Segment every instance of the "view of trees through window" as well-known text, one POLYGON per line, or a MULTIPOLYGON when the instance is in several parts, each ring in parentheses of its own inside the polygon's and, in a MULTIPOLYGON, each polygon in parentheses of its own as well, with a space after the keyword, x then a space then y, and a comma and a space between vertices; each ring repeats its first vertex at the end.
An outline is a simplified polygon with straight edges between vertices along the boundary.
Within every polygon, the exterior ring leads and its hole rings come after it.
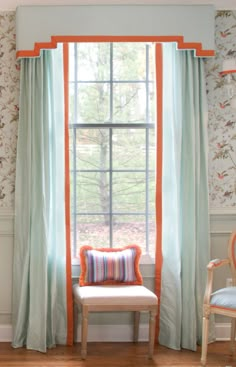
POLYGON ((71 197, 72 257, 78 257, 80 246, 85 244, 100 247, 121 247, 135 242, 142 247, 143 252, 154 253, 155 229, 155 104, 154 65, 152 45, 141 43, 70 43, 69 105, 71 197))

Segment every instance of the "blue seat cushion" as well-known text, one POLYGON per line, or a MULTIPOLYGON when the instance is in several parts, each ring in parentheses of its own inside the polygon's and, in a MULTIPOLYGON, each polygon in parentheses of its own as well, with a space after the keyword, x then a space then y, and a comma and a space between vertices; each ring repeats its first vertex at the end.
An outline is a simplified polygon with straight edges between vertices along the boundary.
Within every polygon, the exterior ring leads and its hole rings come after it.
POLYGON ((227 308, 232 309, 236 309, 236 287, 227 287, 216 291, 217 292, 212 293, 210 303, 212 305, 227 308))

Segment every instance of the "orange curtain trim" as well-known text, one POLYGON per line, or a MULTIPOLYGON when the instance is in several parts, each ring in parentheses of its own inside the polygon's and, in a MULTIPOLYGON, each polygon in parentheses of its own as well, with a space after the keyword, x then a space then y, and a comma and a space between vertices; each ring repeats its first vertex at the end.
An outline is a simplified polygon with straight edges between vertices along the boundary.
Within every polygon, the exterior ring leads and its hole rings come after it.
POLYGON ((67 345, 73 345, 73 309, 72 286, 71 261, 70 221, 70 192, 69 169, 69 131, 68 127, 69 121, 69 59, 68 44, 64 44, 63 47, 64 78, 64 105, 65 113, 64 117, 65 125, 65 206, 66 246, 66 270, 67 288, 66 292, 67 300, 67 345))
POLYGON ((215 56, 215 50, 204 50, 201 43, 193 42, 184 42, 184 36, 100 36, 92 35, 90 36, 51 36, 51 42, 36 42, 33 50, 21 50, 17 51, 16 55, 17 59, 27 57, 35 57, 40 56, 40 51, 43 49, 51 49, 57 47, 57 43, 80 42, 160 42, 176 42, 178 45, 178 49, 192 49, 196 51, 196 56, 200 56, 204 57, 215 56))
POLYGON ((156 152, 156 241, 155 272, 155 292, 158 298, 158 311, 156 323, 156 342, 159 334, 160 322, 160 313, 161 291, 161 278, 163 258, 162 257, 162 133, 163 99, 163 72, 162 49, 162 44, 156 44, 156 103, 157 113, 156 152))

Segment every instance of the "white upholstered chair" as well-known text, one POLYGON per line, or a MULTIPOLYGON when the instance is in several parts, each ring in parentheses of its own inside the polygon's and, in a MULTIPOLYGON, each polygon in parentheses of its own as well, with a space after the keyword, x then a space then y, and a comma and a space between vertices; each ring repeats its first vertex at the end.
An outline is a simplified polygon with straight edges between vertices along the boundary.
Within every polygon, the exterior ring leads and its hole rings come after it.
POLYGON ((158 300, 156 295, 151 291, 142 285, 142 278, 138 268, 138 263, 141 251, 135 244, 122 249, 94 249, 89 246, 83 246, 80 251, 81 267, 80 284, 75 284, 73 288, 74 301, 81 312, 82 317, 81 326, 81 358, 86 360, 87 351, 88 317, 90 312, 118 312, 130 311, 134 312, 134 317, 133 338, 134 342, 138 341, 138 336, 140 313, 144 311, 149 312, 149 340, 148 357, 152 358, 154 349, 155 337, 155 326, 157 311, 158 300), (103 278, 109 274, 108 279, 103 278))
POLYGON ((210 261, 207 267, 207 283, 204 297, 203 312, 202 340, 202 345, 201 362, 204 367, 206 365, 207 353, 208 342, 209 324, 209 318, 211 314, 215 314, 227 316, 231 318, 231 351, 234 351, 235 342, 236 300, 236 232, 233 232, 230 237, 228 244, 228 257, 225 259, 217 259, 210 261), (214 277, 213 277, 215 270, 227 265, 231 271, 232 282, 232 286, 223 288, 217 290, 212 293, 213 281, 214 277))

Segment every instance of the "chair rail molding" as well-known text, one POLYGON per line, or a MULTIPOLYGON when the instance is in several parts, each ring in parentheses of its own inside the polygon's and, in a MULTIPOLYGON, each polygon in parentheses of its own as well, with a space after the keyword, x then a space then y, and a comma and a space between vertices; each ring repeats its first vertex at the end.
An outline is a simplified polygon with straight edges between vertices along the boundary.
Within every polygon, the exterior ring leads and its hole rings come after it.
POLYGON ((210 210, 210 234, 213 235, 227 235, 231 234, 232 231, 236 229, 236 208, 215 208, 210 210))

